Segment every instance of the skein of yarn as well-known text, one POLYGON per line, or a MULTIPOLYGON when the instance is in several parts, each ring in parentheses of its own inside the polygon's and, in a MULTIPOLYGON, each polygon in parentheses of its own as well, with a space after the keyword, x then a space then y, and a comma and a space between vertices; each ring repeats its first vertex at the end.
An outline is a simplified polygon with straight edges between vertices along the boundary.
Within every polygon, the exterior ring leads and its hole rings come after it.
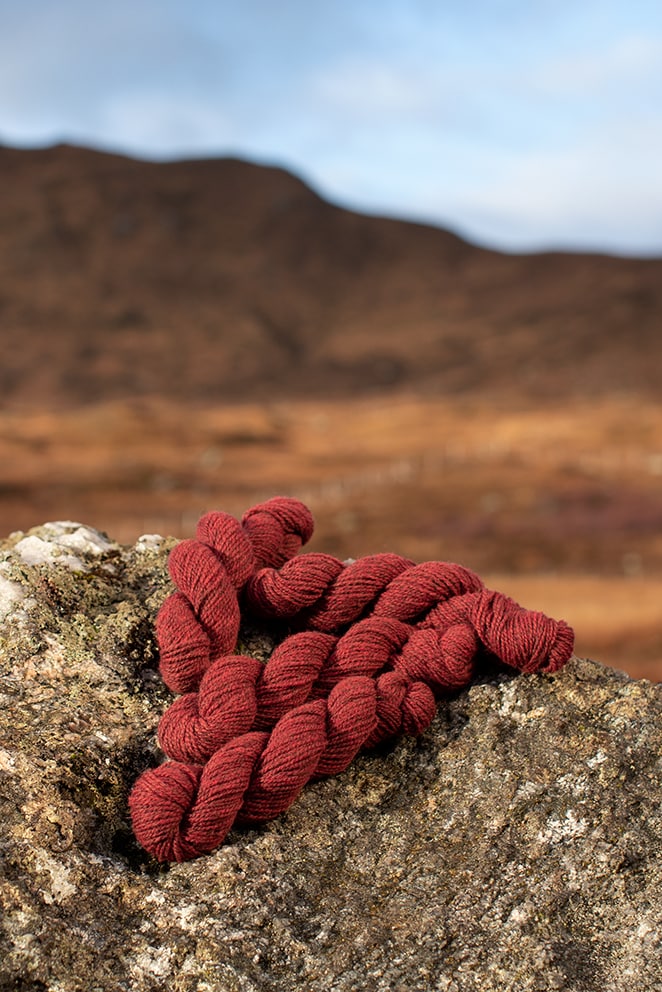
POLYGON ((381 617, 370 617, 354 624, 341 638, 315 631, 297 633, 288 637, 275 648, 265 666, 251 657, 230 655, 214 662, 207 671, 197 692, 184 695, 175 701, 162 717, 158 730, 159 743, 165 754, 176 760, 202 763, 231 738, 252 730, 269 730, 290 710, 310 700, 327 697, 337 684, 349 677, 366 676, 373 678, 389 670, 396 671, 409 681, 420 681, 439 693, 470 684, 479 642, 469 624, 454 624, 452 628, 419 630, 399 621, 381 617))
POLYGON ((484 587, 480 578, 468 569, 452 563, 431 561, 418 564, 394 554, 377 554, 344 563, 330 555, 313 553, 288 561, 281 569, 263 568, 248 578, 244 592, 245 602, 255 616, 263 618, 286 618, 298 626, 329 632, 352 623, 367 610, 377 616, 389 617, 409 622, 419 620, 438 603, 463 593, 476 592, 484 587))
POLYGON ((129 799, 134 831, 139 842, 160 861, 182 861, 207 853, 222 843, 233 824, 255 824, 272 819, 290 807, 308 781, 344 771, 361 747, 370 747, 400 732, 418 734, 430 724, 436 708, 433 694, 422 682, 411 683, 394 671, 374 679, 367 677, 348 677, 337 684, 327 698, 311 701, 286 712, 270 733, 255 731, 233 738, 215 752, 206 765, 169 761, 141 775, 129 799))
POLYGON ((227 514, 212 512, 199 521, 195 540, 181 542, 170 554, 169 571, 178 591, 165 601, 156 623, 164 681, 173 691, 185 693, 166 711, 159 724, 159 743, 171 760, 144 773, 135 783, 129 802, 135 837, 160 860, 186 860, 218 847, 234 823, 254 823, 273 818, 288 808, 308 781, 341 772, 358 751, 398 733, 421 733, 433 718, 437 696, 470 683, 476 657, 484 652, 523 672, 558 670, 572 654, 574 634, 567 624, 524 609, 500 593, 486 590, 478 576, 461 566, 439 562, 415 563, 394 554, 373 555, 348 564, 318 553, 294 556, 313 533, 310 510, 296 500, 281 497, 253 507, 239 522, 227 514), (285 619, 299 630, 276 647, 266 664, 235 653, 242 612, 247 616, 285 619))
POLYGON ((237 592, 254 572, 267 564, 277 566, 282 564, 310 539, 314 527, 311 512, 300 501, 286 497, 278 497, 252 507, 243 517, 241 523, 227 513, 212 512, 203 516, 196 527, 196 539, 182 541, 171 552, 168 562, 169 573, 178 590, 165 601, 157 617, 156 630, 160 653, 160 671, 166 685, 174 692, 186 692, 196 688, 209 665, 235 647, 239 630, 240 616, 237 592))

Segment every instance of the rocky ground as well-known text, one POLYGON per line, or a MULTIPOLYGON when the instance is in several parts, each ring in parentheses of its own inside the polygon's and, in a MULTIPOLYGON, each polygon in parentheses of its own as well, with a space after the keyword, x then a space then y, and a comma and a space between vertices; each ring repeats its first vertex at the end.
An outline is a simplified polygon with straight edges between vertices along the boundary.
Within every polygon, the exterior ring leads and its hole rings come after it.
POLYGON ((259 829, 234 831, 216 854, 186 864, 163 868, 146 856, 133 841, 125 801, 138 772, 160 759, 153 730, 170 697, 159 680, 152 626, 155 612, 170 588, 164 565, 170 542, 150 535, 127 548, 78 523, 48 524, 0 542, 0 805, 3 827, 0 842, 0 988, 40 992, 262 990, 388 990, 642 992, 662 987, 662 869, 662 688, 576 657, 557 676, 516 677, 486 670, 469 690, 441 704, 433 725, 419 739, 404 739, 358 758, 344 774, 308 787, 287 814, 259 829))

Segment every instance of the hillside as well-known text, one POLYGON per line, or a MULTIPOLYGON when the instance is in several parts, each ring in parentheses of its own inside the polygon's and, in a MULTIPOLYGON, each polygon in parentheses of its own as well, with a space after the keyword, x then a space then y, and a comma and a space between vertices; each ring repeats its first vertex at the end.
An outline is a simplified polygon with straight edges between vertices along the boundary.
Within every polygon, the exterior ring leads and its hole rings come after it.
POLYGON ((399 389, 434 395, 508 393, 513 400, 618 394, 657 396, 662 365, 662 261, 553 253, 517 257, 479 249, 446 231, 422 225, 364 216, 330 205, 288 172, 231 159, 149 163, 68 146, 41 150, 0 149, 0 347, 0 402, 6 407, 72 407, 92 401, 151 395, 204 403, 278 397, 344 396, 399 389))

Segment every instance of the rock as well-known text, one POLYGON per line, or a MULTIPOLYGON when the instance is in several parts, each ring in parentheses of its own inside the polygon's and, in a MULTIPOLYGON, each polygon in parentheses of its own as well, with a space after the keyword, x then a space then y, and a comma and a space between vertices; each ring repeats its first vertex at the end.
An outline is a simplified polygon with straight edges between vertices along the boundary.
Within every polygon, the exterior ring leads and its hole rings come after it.
MULTIPOLYGON (((557 676, 518 676, 487 670, 470 690, 442 703, 433 725, 419 739, 403 739, 356 759, 344 775, 309 786, 286 815, 258 829, 235 830, 214 855, 181 865, 160 867, 134 844, 127 815, 127 793, 140 771, 160 760, 153 730, 171 697, 158 678, 152 625, 156 611, 170 588, 164 563, 172 541, 150 535, 127 549, 83 525, 65 521, 15 535, 0 544, 0 798, 3 828, 0 840, 0 988, 57 992, 256 990, 380 990, 642 992, 662 988, 661 940, 662 930, 662 689, 578 658, 557 676)), ((268 630, 244 635, 244 643, 262 650, 268 630)))

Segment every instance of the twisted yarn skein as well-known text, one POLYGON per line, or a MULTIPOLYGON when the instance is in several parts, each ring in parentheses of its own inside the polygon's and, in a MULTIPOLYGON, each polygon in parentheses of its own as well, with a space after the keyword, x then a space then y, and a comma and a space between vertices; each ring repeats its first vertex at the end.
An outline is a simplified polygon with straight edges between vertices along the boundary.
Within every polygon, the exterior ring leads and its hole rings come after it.
POLYGON ((235 647, 240 625, 240 614, 237 592, 257 568, 281 565, 309 540, 314 527, 311 512, 300 501, 281 496, 255 506, 244 514, 241 523, 227 513, 211 512, 201 518, 196 529, 196 539, 181 541, 169 555, 168 566, 170 575, 178 590, 165 601, 157 616, 156 629, 160 652, 160 671, 166 685, 174 692, 187 692, 196 688, 209 665, 235 647))
POLYGON ((394 618, 409 622, 420 618, 438 603, 454 596, 483 589, 483 583, 477 575, 460 565, 434 561, 417 564, 398 555, 385 553, 368 556, 345 563, 330 555, 315 553, 290 560, 281 569, 265 568, 248 578, 244 592, 245 602, 255 616, 265 618, 285 618, 309 629, 333 631, 353 622, 368 610, 374 615, 394 618))
POLYGON ((141 775, 129 798, 134 831, 140 843, 161 860, 186 860, 220 845, 233 823, 250 823, 272 818, 289 807, 307 781, 342 771, 357 752, 399 732, 420 733, 435 715, 435 695, 469 684, 477 652, 485 650, 521 671, 556 671, 572 653, 573 634, 568 625, 525 610, 501 594, 485 590, 479 578, 463 567, 434 561, 418 565, 397 555, 374 555, 346 565, 329 555, 309 554, 291 558, 312 534, 312 516, 299 501, 280 498, 255 507, 243 516, 241 525, 227 514, 209 513, 199 523, 195 541, 181 542, 170 555, 169 569, 178 591, 166 601, 157 620, 162 675, 171 689, 185 693, 164 715, 158 728, 162 749, 174 759, 141 775), (302 630, 283 640, 266 664, 234 653, 239 630, 239 596, 248 614, 292 619, 302 630))
POLYGON ((184 861, 219 847, 233 824, 255 824, 274 818, 290 807, 308 781, 344 771, 361 747, 369 747, 402 731, 417 735, 429 725, 436 709, 433 693, 422 682, 412 683, 395 672, 387 672, 375 679, 367 677, 348 677, 337 684, 327 698, 310 701, 289 711, 277 723, 271 733, 255 731, 235 737, 218 749, 205 765, 170 761, 144 773, 135 785, 129 801, 134 831, 140 843, 161 861, 184 861))
POLYGON ((409 681, 419 680, 438 693, 469 685, 479 643, 471 626, 463 624, 419 630, 399 621, 381 617, 370 617, 355 624, 341 638, 315 631, 297 633, 288 637, 275 648, 266 665, 246 656, 228 656, 213 663, 204 676, 197 692, 184 695, 174 702, 161 719, 158 729, 159 744, 165 753, 176 760, 202 763, 229 740, 250 730, 269 730, 289 711, 309 700, 327 697, 338 683, 355 676, 375 677, 389 670, 396 671, 409 681))

